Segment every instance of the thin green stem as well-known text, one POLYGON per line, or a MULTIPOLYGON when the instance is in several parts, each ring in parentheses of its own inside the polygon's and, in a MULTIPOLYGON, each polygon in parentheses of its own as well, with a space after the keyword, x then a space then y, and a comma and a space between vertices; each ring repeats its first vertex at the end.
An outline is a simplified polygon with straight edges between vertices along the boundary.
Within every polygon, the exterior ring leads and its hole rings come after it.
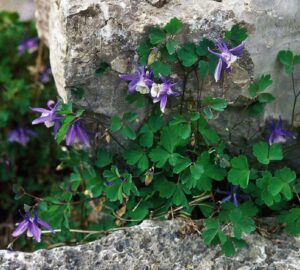
POLYGON ((187 84, 188 74, 189 73, 185 73, 184 77, 183 78, 183 85, 181 98, 180 109, 180 113, 181 115, 183 111, 183 107, 185 99, 185 93, 187 84))
POLYGON ((295 84, 294 75, 293 71, 291 75, 292 81, 292 88, 294 96, 293 107, 292 112, 291 123, 292 127, 294 124, 295 116, 295 112, 298 96, 299 98, 300 92, 299 90, 296 94, 295 84))

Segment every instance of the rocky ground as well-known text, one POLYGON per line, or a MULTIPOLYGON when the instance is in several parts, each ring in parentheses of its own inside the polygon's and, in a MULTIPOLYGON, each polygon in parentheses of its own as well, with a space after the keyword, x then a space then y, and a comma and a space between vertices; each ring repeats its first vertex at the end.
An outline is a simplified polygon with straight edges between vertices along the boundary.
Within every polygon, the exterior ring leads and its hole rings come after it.
POLYGON ((98 270, 181 270, 185 269, 210 270, 233 269, 231 270, 278 269, 300 269, 300 238, 294 238, 282 233, 264 237, 257 233, 250 235, 247 239, 249 247, 240 251, 234 258, 223 257, 219 247, 207 247, 198 233, 190 233, 188 225, 182 221, 173 221, 161 222, 145 221, 140 225, 124 230, 117 231, 94 242, 83 245, 71 247, 62 247, 49 250, 41 250, 31 253, 0 251, 0 270, 7 270, 59 270, 98 270))

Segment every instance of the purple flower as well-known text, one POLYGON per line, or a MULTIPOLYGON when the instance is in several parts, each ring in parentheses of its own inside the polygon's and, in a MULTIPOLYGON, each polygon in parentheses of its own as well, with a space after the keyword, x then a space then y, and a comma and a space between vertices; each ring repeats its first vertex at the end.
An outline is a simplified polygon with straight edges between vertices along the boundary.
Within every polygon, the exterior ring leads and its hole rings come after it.
POLYGON ((47 128, 54 126, 54 130, 56 130, 57 131, 60 126, 60 120, 64 117, 62 116, 57 114, 58 108, 60 104, 59 102, 55 103, 53 100, 49 100, 47 103, 47 105, 49 109, 39 108, 31 108, 32 111, 36 112, 41 113, 41 116, 38 118, 32 121, 33 126, 34 125, 44 123, 47 128))
POLYGON ((235 206, 238 206, 239 204, 239 199, 249 199, 249 196, 245 194, 241 194, 241 192, 239 186, 231 186, 230 189, 230 191, 222 191, 218 189, 217 188, 216 193, 224 195, 226 195, 226 197, 221 200, 220 203, 223 203, 231 201, 235 206))
POLYGON ((123 80, 130 81, 129 85, 128 86, 129 93, 138 92, 142 94, 147 94, 149 93, 153 83, 153 73, 152 71, 148 71, 145 67, 140 67, 132 74, 124 74, 119 77, 123 80))
POLYGON ((229 49, 227 45, 224 40, 220 38, 217 42, 216 45, 221 53, 217 53, 208 48, 208 51, 219 58, 219 59, 214 75, 214 77, 217 83, 220 80, 222 71, 224 70, 229 71, 231 71, 231 66, 238 58, 242 53, 245 46, 245 43, 243 42, 237 46, 233 48, 229 49))
POLYGON ((26 232, 27 230, 27 237, 32 237, 38 242, 42 241, 41 240, 41 229, 38 227, 41 226, 53 232, 54 234, 54 232, 51 226, 44 221, 39 218, 37 212, 34 213, 34 217, 31 212, 26 212, 25 215, 21 214, 24 220, 17 224, 17 226, 13 232, 12 235, 13 237, 17 237, 26 232))
POLYGON ((87 131, 82 124, 81 120, 79 119, 78 118, 69 128, 66 137, 66 143, 67 145, 78 144, 82 144, 86 146, 90 146, 90 138, 87 131))
POLYGON ((8 135, 8 141, 13 142, 17 142, 23 145, 24 147, 29 141, 31 136, 32 137, 36 137, 37 135, 37 133, 32 130, 28 128, 24 128, 20 127, 14 130, 10 131, 8 135))
POLYGON ((294 139, 296 138, 295 134, 289 131, 283 129, 283 123, 281 117, 279 117, 279 120, 272 119, 267 121, 267 128, 269 129, 270 133, 269 137, 268 138, 269 145, 271 145, 274 143, 284 143, 289 139, 294 139))
POLYGON ((153 83, 151 89, 151 94, 154 103, 160 102, 160 108, 163 113, 165 112, 165 110, 167 103, 168 96, 178 96, 181 94, 172 90, 172 88, 178 83, 173 83, 168 79, 162 76, 160 76, 160 80, 162 81, 162 84, 159 84, 153 83))
POLYGON ((49 67, 45 67, 41 74, 40 75, 40 81, 43 83, 48 83, 50 80, 51 68, 49 67))
POLYGON ((31 54, 35 51, 37 50, 38 46, 39 39, 36 37, 34 38, 27 38, 22 41, 18 47, 18 53, 19 55, 23 55, 26 51, 31 54))

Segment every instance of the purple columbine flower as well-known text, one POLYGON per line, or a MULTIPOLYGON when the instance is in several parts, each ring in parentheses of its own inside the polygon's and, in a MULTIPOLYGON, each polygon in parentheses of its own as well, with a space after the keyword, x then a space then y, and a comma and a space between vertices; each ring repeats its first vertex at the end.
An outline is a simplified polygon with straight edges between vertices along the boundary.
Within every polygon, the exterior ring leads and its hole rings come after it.
POLYGON ((289 139, 294 139, 296 138, 295 134, 289 131, 283 129, 283 123, 281 117, 279 117, 279 120, 272 119, 267 121, 267 128, 269 129, 270 133, 268 140, 269 145, 271 145, 274 143, 284 143, 289 139))
POLYGON ((23 145, 24 147, 29 141, 31 136, 32 137, 36 137, 37 135, 37 133, 32 130, 28 128, 24 128, 20 127, 14 130, 10 131, 8 135, 8 141, 13 142, 17 142, 23 145))
POLYGON ((78 119, 70 126, 66 136, 66 143, 67 145, 78 144, 82 144, 86 146, 90 146, 90 138, 88 132, 84 127, 80 119, 78 119))
POLYGON ((129 93, 138 92, 142 94, 147 94, 149 93, 153 83, 153 73, 152 71, 148 71, 145 67, 140 67, 132 74, 124 74, 119 77, 123 80, 130 81, 129 85, 128 86, 129 93))
POLYGON ((159 84, 153 83, 151 89, 151 94, 154 103, 160 102, 160 108, 163 113, 165 112, 165 110, 167 103, 168 96, 178 96, 181 94, 172 90, 172 88, 178 83, 173 83, 168 79, 162 76, 160 76, 160 80, 162 81, 162 84, 159 84))
POLYGON ((41 72, 40 77, 40 81, 43 83, 48 83, 50 81, 51 69, 50 67, 45 67, 43 71, 41 72))
POLYGON ((222 71, 224 70, 229 71, 231 71, 231 66, 238 58, 242 53, 244 49, 245 45, 245 43, 243 42, 237 46, 233 48, 229 49, 227 45, 224 40, 220 38, 217 42, 216 45, 221 53, 214 52, 209 48, 208 47, 208 51, 219 58, 219 59, 214 75, 214 77, 217 83, 220 80, 222 71))
POLYGON ((18 53, 19 55, 23 55, 26 51, 31 54, 37 50, 38 46, 39 39, 36 37, 32 38, 27 38, 21 41, 20 45, 18 47, 18 53))
POLYGON ((17 227, 15 229, 12 233, 12 237, 17 237, 26 232, 27 232, 27 237, 32 237, 38 242, 42 241, 41 240, 41 229, 38 227, 41 226, 54 233, 54 231, 51 226, 44 221, 38 217, 38 213, 35 211, 33 216, 31 212, 26 212, 25 215, 21 214, 24 220, 17 224, 16 223, 17 227))
POLYGON ((53 100, 49 100, 47 103, 47 105, 49 109, 39 108, 31 108, 32 111, 36 112, 41 113, 41 116, 38 118, 32 121, 33 126, 34 125, 44 123, 47 128, 54 126, 54 134, 58 130, 60 126, 60 122, 63 117, 63 116, 57 114, 58 108, 60 104, 59 102, 55 103, 53 100))
POLYGON ((239 199, 245 200, 250 198, 249 197, 249 196, 245 194, 242 194, 240 190, 239 186, 231 186, 230 189, 230 191, 222 191, 218 189, 217 188, 216 193, 223 195, 226 195, 226 197, 221 200, 220 203, 231 202, 236 206, 240 205, 239 204, 239 199))

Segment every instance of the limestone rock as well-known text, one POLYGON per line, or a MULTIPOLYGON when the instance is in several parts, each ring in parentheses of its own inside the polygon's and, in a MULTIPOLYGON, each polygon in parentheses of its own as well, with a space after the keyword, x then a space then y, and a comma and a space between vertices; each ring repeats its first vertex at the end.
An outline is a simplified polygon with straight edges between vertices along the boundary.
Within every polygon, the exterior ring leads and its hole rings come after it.
POLYGON ((6 11, 15 12, 19 13, 20 19, 22 21, 28 21, 33 19, 34 17, 35 6, 33 0, 0 0, 0 11, 6 11))
MULTIPOLYGON (((299 0, 291 0, 287 3, 280 0, 228 0, 224 1, 204 0, 88 0, 59 0, 55 1, 37 0, 39 18, 44 18, 44 24, 49 26, 40 29, 40 34, 48 40, 51 54, 51 62, 53 73, 59 93, 64 100, 72 98, 71 89, 79 86, 86 89, 85 97, 81 104, 89 107, 93 111, 107 115, 123 112, 127 105, 124 101, 124 96, 126 92, 126 84, 118 79, 118 72, 131 71, 136 64, 134 53, 136 46, 143 38, 147 29, 154 25, 162 25, 175 16, 183 20, 185 24, 184 37, 192 41, 205 37, 216 38, 221 31, 230 27, 237 22, 247 25, 250 32, 246 47, 250 55, 243 58, 236 74, 232 74, 232 81, 224 86, 225 96, 231 100, 237 97, 241 91, 246 91, 253 74, 257 76, 263 73, 271 73, 274 83, 271 89, 272 93, 278 98, 279 102, 269 107, 268 114, 275 115, 282 114, 285 119, 290 119, 291 107, 285 104, 292 104, 293 100, 290 78, 284 75, 276 61, 278 50, 290 48, 299 54, 300 26, 300 17, 298 16, 300 5, 299 0), (96 77, 95 71, 101 62, 106 62, 112 65, 114 71, 100 78, 96 77), (39 8, 41 2, 50 4, 49 12, 46 8, 39 8), (42 16, 42 13, 50 13, 42 16)), ((210 83, 207 94, 220 94, 220 85, 210 83)), ((299 89, 300 82, 297 76, 296 84, 299 89)), ((300 121, 298 114, 295 120, 300 121)))
POLYGON ((39 270, 43 269, 60 270, 86 270, 90 269, 101 270, 171 270, 219 270, 224 269, 245 270, 264 269, 293 270, 300 269, 300 257, 299 253, 300 239, 291 237, 284 234, 279 234, 267 239, 256 233, 247 237, 249 247, 238 252, 236 256, 230 258, 222 256, 219 247, 207 247, 203 242, 202 238, 197 234, 186 233, 188 224, 179 220, 162 222, 146 221, 139 225, 125 230, 121 230, 88 244, 71 247, 62 247, 49 250, 41 250, 31 253, 0 251, 0 270, 39 270))

